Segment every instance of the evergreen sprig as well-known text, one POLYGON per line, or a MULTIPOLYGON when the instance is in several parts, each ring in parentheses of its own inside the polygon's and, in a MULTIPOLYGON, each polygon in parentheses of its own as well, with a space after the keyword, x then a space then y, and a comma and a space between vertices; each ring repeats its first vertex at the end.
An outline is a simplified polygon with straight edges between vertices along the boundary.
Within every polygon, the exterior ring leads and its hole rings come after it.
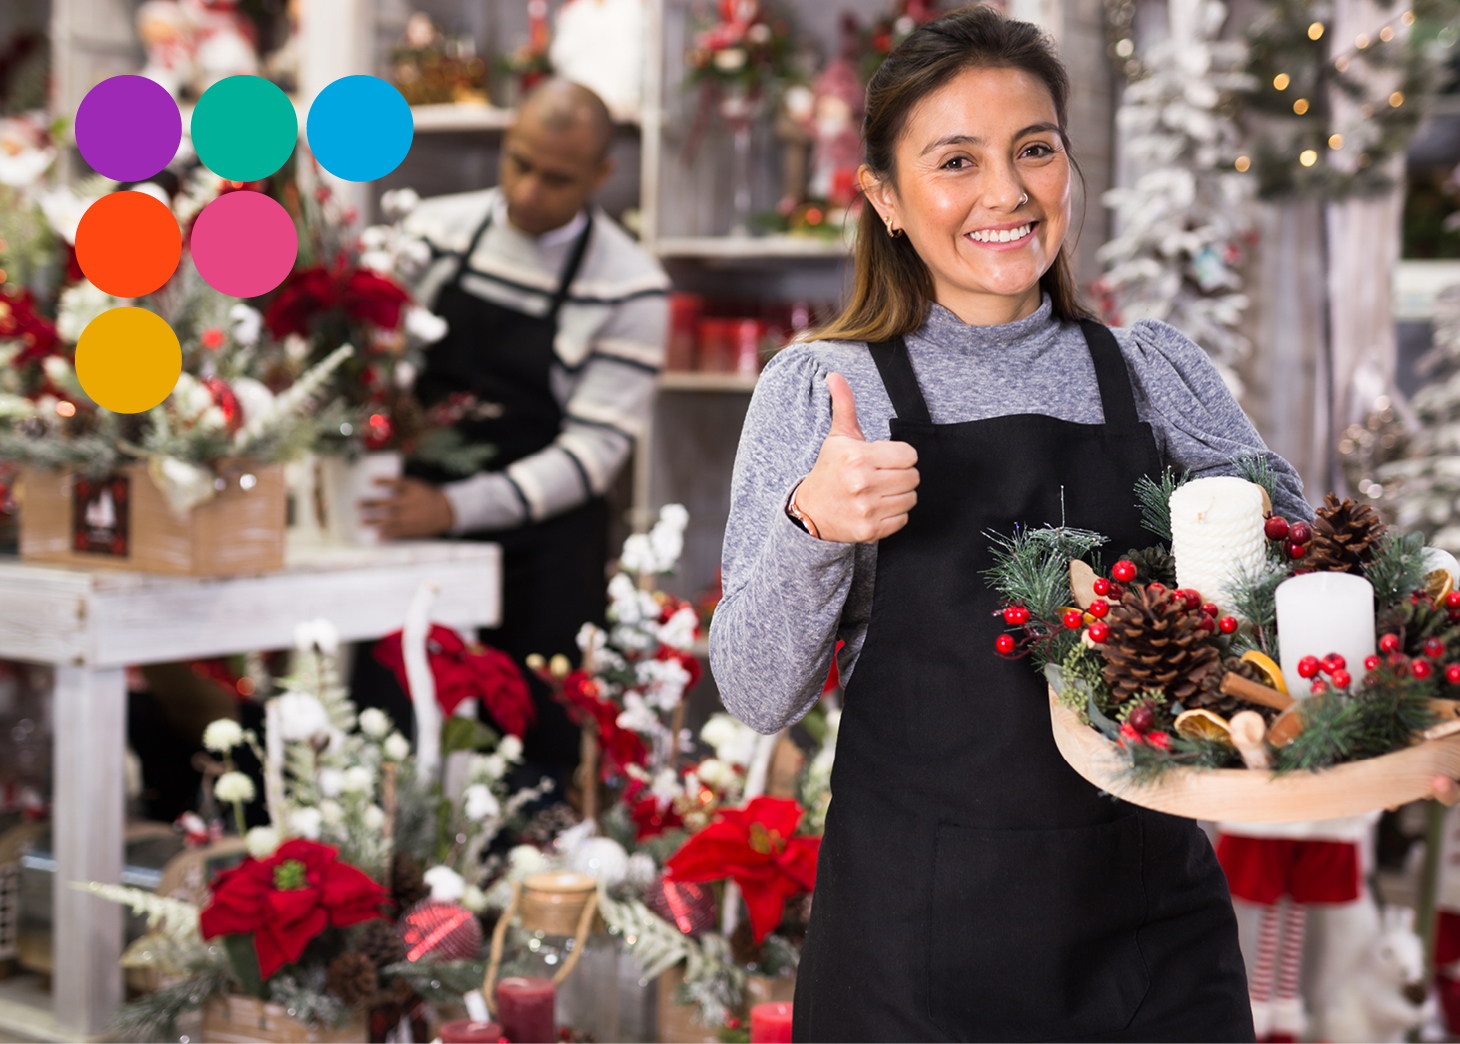
POLYGON ((1221 740, 1202 737, 1190 738, 1171 733, 1168 739, 1169 749, 1163 749, 1147 742, 1122 744, 1120 749, 1127 759, 1122 779, 1134 785, 1141 786, 1159 783, 1168 771, 1178 768, 1189 768, 1200 771, 1225 768, 1241 767, 1242 762, 1239 754, 1233 746, 1221 740))
POLYGON ((1243 629, 1244 640, 1255 642, 1255 647, 1275 659, 1279 656, 1279 639, 1276 626, 1275 591, 1289 576, 1288 569, 1268 559, 1254 571, 1242 568, 1227 589, 1233 610, 1252 626, 1243 629))
POLYGON ((1360 689, 1349 692, 1334 690, 1311 697, 1302 706, 1303 730, 1290 745, 1277 751, 1274 761, 1275 772, 1314 771, 1340 763, 1378 757, 1410 745, 1414 735, 1433 724, 1438 719, 1428 703, 1436 685, 1433 680, 1419 681, 1402 668, 1384 666, 1370 673, 1360 689))
POLYGON ((1276 504, 1278 489, 1276 475, 1272 468, 1270 458, 1265 454, 1254 453, 1235 458, 1230 462, 1238 477, 1262 487, 1266 492, 1271 503, 1276 504))
POLYGON ((181 1014, 202 1008, 212 997, 228 992, 232 982, 228 973, 220 969, 209 969, 161 987, 119 1007, 110 1028, 115 1039, 123 1041, 145 1041, 178 1040, 176 1021, 181 1014))
POLYGON ((1141 525, 1168 546, 1172 539, 1170 520, 1169 500, 1172 493, 1190 479, 1190 471, 1183 471, 1179 476, 1172 468, 1166 467, 1158 480, 1147 476, 1140 477, 1135 484, 1134 490, 1141 513, 1141 525))
POLYGON ((1364 568, 1364 575, 1373 586, 1378 610, 1382 610, 1400 603, 1423 584, 1426 573, 1424 563, 1424 538, 1421 532, 1398 534, 1391 530, 1382 537, 1374 557, 1364 568))
POLYGON ((994 565, 983 574, 990 584, 1008 603, 1025 606, 1034 618, 1041 620, 1055 620, 1062 608, 1070 605, 1073 600, 1069 577, 1069 564, 1074 559, 1083 557, 1106 542, 1106 537, 1092 531, 1063 527, 1044 527, 1034 528, 1019 526, 1011 536, 990 531, 986 535, 993 541, 994 565))

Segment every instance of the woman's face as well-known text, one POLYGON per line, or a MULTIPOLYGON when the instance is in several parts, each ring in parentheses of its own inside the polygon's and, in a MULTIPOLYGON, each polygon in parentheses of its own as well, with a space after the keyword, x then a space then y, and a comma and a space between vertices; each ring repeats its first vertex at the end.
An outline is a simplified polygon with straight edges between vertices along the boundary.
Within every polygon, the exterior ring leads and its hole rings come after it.
POLYGON ((1053 99, 1043 82, 1023 70, 1008 68, 974 68, 965 71, 914 107, 895 150, 896 176, 879 183, 864 166, 861 172, 863 186, 882 219, 903 230, 932 274, 937 301, 967 322, 981 325, 1008 322, 1032 314, 1040 304, 1039 279, 1056 258, 1068 228, 1071 205, 1070 161, 1061 141, 1053 99))

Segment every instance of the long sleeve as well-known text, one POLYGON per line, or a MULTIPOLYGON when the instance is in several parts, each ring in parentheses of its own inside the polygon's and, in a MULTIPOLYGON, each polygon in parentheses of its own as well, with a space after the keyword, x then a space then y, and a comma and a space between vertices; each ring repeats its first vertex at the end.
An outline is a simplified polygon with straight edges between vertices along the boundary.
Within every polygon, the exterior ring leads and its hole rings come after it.
POLYGON ((813 539, 785 515, 784 506, 793 486, 809 472, 830 429, 830 398, 825 386, 826 371, 803 345, 786 349, 767 366, 753 396, 742 433, 734 469, 723 557, 724 596, 713 618, 710 635, 710 661, 724 703, 741 721, 768 735, 801 718, 818 701, 834 650, 845 602, 853 581, 856 545, 813 539))

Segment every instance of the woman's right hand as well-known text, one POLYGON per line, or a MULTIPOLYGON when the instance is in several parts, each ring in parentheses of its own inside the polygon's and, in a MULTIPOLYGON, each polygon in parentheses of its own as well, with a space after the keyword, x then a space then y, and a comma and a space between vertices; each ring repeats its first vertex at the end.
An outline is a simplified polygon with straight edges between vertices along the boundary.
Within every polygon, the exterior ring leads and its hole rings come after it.
POLYGON ((843 376, 834 372, 826 378, 832 402, 832 425, 813 468, 795 492, 796 507, 814 522, 821 539, 847 543, 876 541, 901 529, 907 523, 909 510, 916 504, 919 479, 916 450, 906 442, 888 441, 867 442, 858 424, 853 392, 843 376))

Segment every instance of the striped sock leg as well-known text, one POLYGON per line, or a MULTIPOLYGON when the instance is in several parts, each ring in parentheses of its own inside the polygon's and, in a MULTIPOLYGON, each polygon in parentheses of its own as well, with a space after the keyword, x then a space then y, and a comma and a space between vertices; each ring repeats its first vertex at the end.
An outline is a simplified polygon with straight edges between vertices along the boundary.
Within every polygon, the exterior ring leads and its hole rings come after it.
POLYGON ((1290 901, 1284 910, 1282 944, 1278 962, 1277 998, 1283 1000, 1299 997, 1306 924, 1306 906, 1290 901))

